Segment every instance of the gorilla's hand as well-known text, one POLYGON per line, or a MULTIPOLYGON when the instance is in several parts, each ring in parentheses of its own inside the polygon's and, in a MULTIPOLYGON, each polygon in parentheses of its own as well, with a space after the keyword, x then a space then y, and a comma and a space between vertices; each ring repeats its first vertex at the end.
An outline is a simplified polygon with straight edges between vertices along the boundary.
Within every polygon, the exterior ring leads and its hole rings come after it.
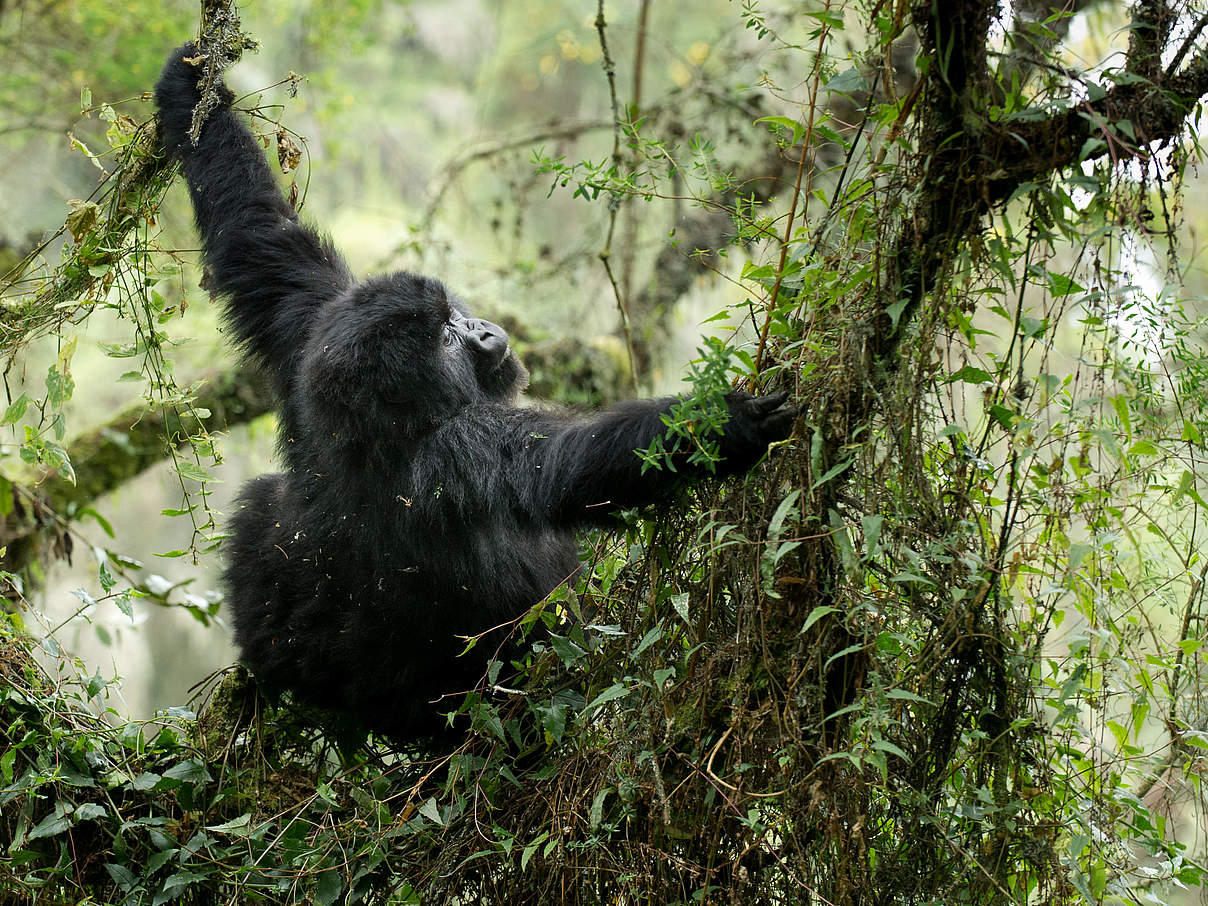
POLYGON ((723 427, 719 440, 720 450, 724 458, 720 468, 727 473, 742 471, 748 468, 764 454, 769 444, 789 436, 798 413, 797 407, 786 405, 789 393, 783 392, 757 397, 743 391, 733 390, 726 394, 725 400, 729 413, 729 419, 723 427))
MULTIPOLYGON (((202 98, 199 83, 205 71, 204 58, 195 44, 191 42, 178 47, 170 54, 155 88, 155 98, 160 118, 161 141, 166 152, 175 157, 187 152, 193 147, 189 137, 194 109, 202 98)), ((217 86, 218 107, 227 107, 233 100, 233 94, 220 81, 217 86)))

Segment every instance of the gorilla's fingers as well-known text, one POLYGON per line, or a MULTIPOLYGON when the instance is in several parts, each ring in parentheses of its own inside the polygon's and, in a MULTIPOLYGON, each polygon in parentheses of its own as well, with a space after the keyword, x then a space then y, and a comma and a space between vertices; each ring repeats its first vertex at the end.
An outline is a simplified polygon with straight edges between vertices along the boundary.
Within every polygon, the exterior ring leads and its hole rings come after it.
POLYGON ((757 398, 753 402, 754 411, 758 414, 765 414, 773 412, 785 403, 788 398, 788 391, 780 391, 780 392, 757 398))
POLYGON ((789 435, 798 415, 797 407, 787 407, 774 412, 765 419, 764 425, 768 432, 781 439, 789 435))

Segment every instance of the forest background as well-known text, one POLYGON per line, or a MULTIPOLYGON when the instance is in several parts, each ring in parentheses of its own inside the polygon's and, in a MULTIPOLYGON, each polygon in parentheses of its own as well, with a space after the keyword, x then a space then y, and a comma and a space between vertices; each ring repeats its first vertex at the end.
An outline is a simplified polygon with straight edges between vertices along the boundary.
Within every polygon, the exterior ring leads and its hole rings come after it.
POLYGON ((8 588, 0 703, 0 902, 749 902, 754 903, 1199 902, 1204 879, 1205 620, 1205 282, 1199 100, 1208 93, 1208 13, 1195 2, 705 3, 259 3, 243 8, 166 3, 0 2, 0 341, 6 385, 0 488, 8 588), (461 705, 474 727, 457 751, 403 750, 319 730, 323 717, 265 704, 231 663, 217 579, 223 519, 243 478, 274 466, 269 401, 223 340, 197 270, 186 198, 155 154, 147 93, 168 50, 202 28, 243 61, 227 73, 302 213, 331 232, 358 272, 403 267, 437 275, 512 333, 534 375, 532 398, 593 406, 632 394, 788 388, 803 410, 794 438, 746 481, 700 486, 669 511, 628 514, 626 530, 584 539, 585 577, 527 617, 550 625, 512 688, 486 682, 461 705))

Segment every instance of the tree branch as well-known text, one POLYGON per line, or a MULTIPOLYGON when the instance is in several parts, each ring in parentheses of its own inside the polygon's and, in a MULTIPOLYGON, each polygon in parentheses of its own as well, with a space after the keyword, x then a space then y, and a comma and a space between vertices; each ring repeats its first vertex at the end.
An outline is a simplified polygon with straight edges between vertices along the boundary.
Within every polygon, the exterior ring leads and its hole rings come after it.
POLYGON ((1014 145, 1016 153, 999 155, 1000 169, 984 178, 982 189, 986 202, 993 204, 1007 198, 1022 183, 1079 162, 1085 142, 1097 133, 1104 137, 1116 159, 1143 156, 1151 143, 1171 140, 1178 136, 1198 101, 1208 93, 1208 55, 1202 54, 1182 73, 1162 80, 1159 84, 1133 83, 1118 85, 1099 99, 1070 109, 1045 120, 1000 132, 999 141, 1014 145), (1122 142, 1111 126, 1125 120, 1129 120, 1136 138, 1136 144, 1122 142))
MULTIPOLYGON (((74 485, 51 471, 30 484, 11 486, 12 503, 0 522, 0 545, 8 549, 0 565, 3 569, 13 573, 29 565, 42 548, 38 538, 45 532, 61 532, 62 524, 103 494, 116 489, 165 458, 169 444, 182 445, 201 425, 189 425, 173 407, 150 407, 140 404, 125 410, 105 424, 74 439, 68 450, 77 477, 74 485)), ((208 379, 193 401, 193 409, 209 409, 208 430, 223 430, 245 423, 271 410, 273 403, 268 387, 260 373, 248 367, 221 372, 208 379)), ((68 554, 71 546, 60 537, 51 547, 68 554)))
POLYGON ((199 429, 224 430, 249 421, 273 409, 273 400, 266 381, 258 370, 247 366, 217 373, 208 378, 197 394, 191 408, 209 410, 211 414, 204 425, 182 414, 174 407, 137 405, 130 407, 105 424, 77 437, 70 445, 69 452, 76 474, 75 484, 55 479, 38 483, 43 497, 57 512, 70 514, 73 510, 122 485, 165 458, 169 447, 184 445, 190 434, 196 434, 199 429))
MULTIPOLYGON (((924 54, 937 61, 928 81, 919 158, 927 161, 927 179, 894 247, 896 279, 889 282, 890 291, 875 318, 872 343, 873 360, 888 360, 921 300, 934 284, 937 265, 946 249, 963 240, 994 204, 1001 203, 1025 182, 1039 179, 1081 161, 1086 141, 1097 133, 1105 138, 1116 161, 1145 155, 1150 144, 1175 139, 1198 101, 1208 93, 1208 54, 1202 51, 1182 73, 1154 82, 1130 82, 1115 86, 1102 97, 1035 122, 987 122, 977 102, 980 85, 970 85, 970 79, 986 83, 984 37, 978 38, 985 21, 977 19, 977 4, 963 4, 974 11, 961 15, 933 14, 916 24, 922 37, 924 54), (1124 120, 1131 122, 1135 142, 1122 140, 1111 127, 1124 120), (893 319, 888 312, 899 302, 907 303, 893 319)), ((1157 17, 1151 25, 1135 20, 1135 27, 1168 36, 1171 28, 1158 4, 1139 7, 1136 15, 1157 17)), ((1160 61, 1161 51, 1141 42, 1132 49, 1138 54, 1155 53, 1160 61)))

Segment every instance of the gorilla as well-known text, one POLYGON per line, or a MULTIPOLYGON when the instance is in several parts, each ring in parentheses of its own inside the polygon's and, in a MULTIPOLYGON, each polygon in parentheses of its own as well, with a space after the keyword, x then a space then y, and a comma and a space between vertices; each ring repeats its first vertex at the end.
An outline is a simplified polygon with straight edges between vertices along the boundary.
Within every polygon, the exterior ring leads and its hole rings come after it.
MULTIPOLYGON (((674 399, 632 401, 587 419, 516 405, 528 377, 501 327, 477 317, 437 279, 401 272, 357 281, 330 241, 302 223, 280 189, 257 140, 231 107, 233 96, 224 85, 195 145, 189 136, 204 50, 187 44, 171 54, 154 91, 163 150, 181 165, 191 197, 208 280, 231 333, 270 378, 279 406, 279 448, 284 471, 255 478, 244 488, 224 546, 230 615, 241 659, 265 689, 290 692, 299 702, 347 714, 364 727, 399 741, 443 735, 461 694, 481 683, 489 659, 509 650, 512 622, 580 569, 574 538, 575 528, 608 523, 611 511, 658 501, 679 478, 672 470, 644 468, 637 452, 661 437, 674 399)), ((717 438, 723 475, 745 471, 790 432, 795 415, 783 393, 759 397, 732 390, 725 398, 729 417, 717 438)), ((667 437, 667 450, 687 454, 686 442, 667 437)))

